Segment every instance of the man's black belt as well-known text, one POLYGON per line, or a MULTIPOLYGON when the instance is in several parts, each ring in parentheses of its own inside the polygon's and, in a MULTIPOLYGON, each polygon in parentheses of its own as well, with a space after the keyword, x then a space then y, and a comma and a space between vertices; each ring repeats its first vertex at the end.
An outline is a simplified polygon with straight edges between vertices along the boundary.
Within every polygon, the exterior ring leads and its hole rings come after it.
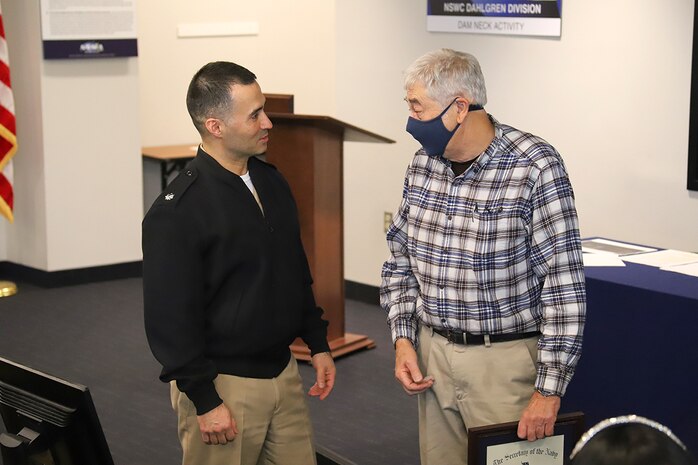
MULTIPOLYGON (((465 345, 481 345, 485 344, 485 335, 477 334, 472 334, 467 332, 444 329, 437 328, 433 328, 434 332, 444 337, 450 342, 465 345)), ((513 333, 495 334, 489 335, 489 339, 490 343, 504 342, 517 340, 540 336, 541 332, 537 331, 532 332, 520 333, 513 333)))

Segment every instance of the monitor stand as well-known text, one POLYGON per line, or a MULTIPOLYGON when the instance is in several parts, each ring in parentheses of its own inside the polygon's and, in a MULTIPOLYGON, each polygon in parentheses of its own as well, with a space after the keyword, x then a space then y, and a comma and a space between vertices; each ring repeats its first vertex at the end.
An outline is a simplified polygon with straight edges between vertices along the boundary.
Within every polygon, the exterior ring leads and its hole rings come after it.
MULTIPOLYGON (((8 433, 0 433, 0 451, 3 465, 30 465, 37 462, 30 460, 34 454, 30 449, 31 445, 39 438, 39 433, 25 427, 17 435, 8 433)), ((50 465, 54 463, 52 458, 50 462, 41 462, 50 465)))

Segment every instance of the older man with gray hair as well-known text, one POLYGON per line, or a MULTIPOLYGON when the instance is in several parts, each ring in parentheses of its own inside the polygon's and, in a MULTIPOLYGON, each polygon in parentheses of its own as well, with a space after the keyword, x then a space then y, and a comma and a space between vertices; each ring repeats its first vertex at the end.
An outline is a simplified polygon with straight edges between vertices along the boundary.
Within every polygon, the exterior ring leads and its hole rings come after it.
POLYGON ((382 268, 381 305, 386 310, 396 352, 395 376, 408 394, 419 394, 420 451, 422 465, 466 464, 468 427, 519 420, 518 436, 532 441, 552 434, 561 401, 580 355, 586 303, 581 246, 573 193, 561 155, 543 139, 498 122, 483 109, 487 99, 484 79, 478 60, 470 54, 445 49, 431 52, 417 59, 406 72, 405 85, 409 113, 407 130, 421 145, 406 172, 402 200, 386 237, 391 255, 382 268))

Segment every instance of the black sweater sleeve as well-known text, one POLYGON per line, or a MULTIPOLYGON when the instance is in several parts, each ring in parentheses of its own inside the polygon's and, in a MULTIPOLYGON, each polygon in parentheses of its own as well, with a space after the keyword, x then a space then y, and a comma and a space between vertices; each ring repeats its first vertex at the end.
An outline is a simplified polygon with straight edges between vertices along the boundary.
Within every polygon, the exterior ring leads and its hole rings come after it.
POLYGON ((147 338, 154 355, 163 367, 160 379, 166 382, 176 379, 178 388, 188 396, 196 406, 197 414, 202 414, 216 407, 222 402, 215 389, 213 381, 218 374, 214 363, 205 357, 205 324, 203 316, 204 285, 201 259, 196 245, 197 229, 186 216, 176 210, 174 203, 154 206, 144 220, 142 241, 143 251, 144 318, 147 338))

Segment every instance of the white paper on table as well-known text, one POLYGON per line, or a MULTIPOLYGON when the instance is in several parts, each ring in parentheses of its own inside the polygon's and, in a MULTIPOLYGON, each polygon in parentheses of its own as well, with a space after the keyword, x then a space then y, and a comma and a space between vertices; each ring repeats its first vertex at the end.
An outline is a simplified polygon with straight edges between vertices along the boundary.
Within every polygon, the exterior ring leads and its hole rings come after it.
POLYGON ((684 274, 691 276, 698 277, 698 262, 694 263, 690 263, 678 265, 664 267, 660 268, 661 270, 674 272, 684 274))
POLYGON ((583 253, 583 259, 585 267, 624 267, 625 264, 621 258, 616 255, 608 253, 583 253))
POLYGON ((630 256, 625 256, 621 259, 628 262, 658 267, 667 267, 675 265, 679 265, 698 262, 698 254, 670 249, 655 252, 638 254, 630 256))
POLYGON ((632 254, 656 251, 658 249, 648 247, 638 246, 621 242, 598 238, 595 239, 590 239, 582 240, 582 248, 583 252, 592 253, 598 253, 611 254, 617 256, 624 256, 630 254, 632 254))

